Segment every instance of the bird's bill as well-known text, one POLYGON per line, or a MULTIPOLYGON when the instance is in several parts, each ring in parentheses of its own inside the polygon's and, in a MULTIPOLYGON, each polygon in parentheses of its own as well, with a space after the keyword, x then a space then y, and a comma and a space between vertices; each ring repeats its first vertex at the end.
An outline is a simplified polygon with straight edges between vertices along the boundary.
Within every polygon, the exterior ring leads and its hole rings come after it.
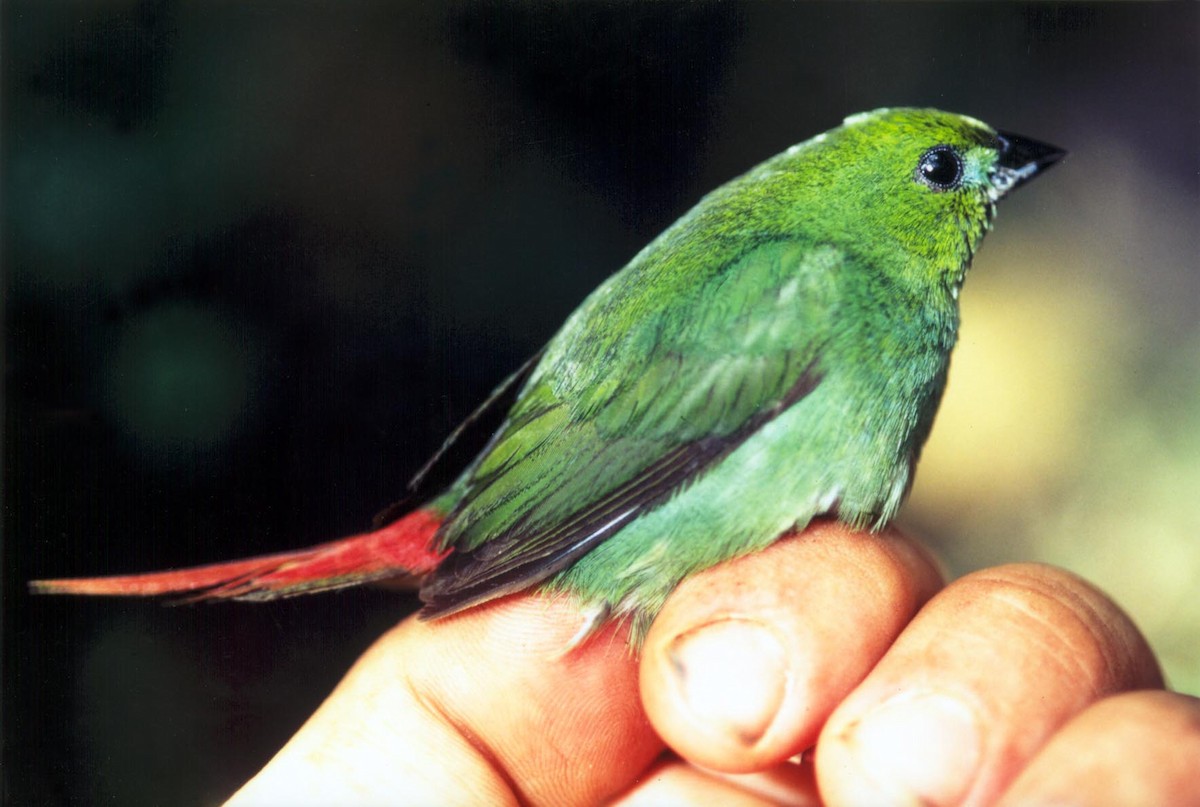
POLYGON ((1017 187, 1025 183, 1054 164, 1067 154, 1065 150, 1052 145, 1008 132, 1001 131, 997 133, 1000 146, 1000 156, 992 172, 992 184, 997 198, 1001 197, 1017 187))

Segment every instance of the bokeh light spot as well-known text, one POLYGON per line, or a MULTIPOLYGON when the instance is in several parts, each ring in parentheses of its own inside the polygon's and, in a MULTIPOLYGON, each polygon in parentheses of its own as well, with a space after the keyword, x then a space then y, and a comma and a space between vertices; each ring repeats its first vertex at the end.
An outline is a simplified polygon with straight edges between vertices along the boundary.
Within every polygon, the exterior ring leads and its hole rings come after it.
POLYGON ((252 329, 218 312, 193 303, 171 303, 143 313, 128 321, 117 340, 110 361, 105 364, 103 383, 105 402, 112 421, 139 451, 168 458, 190 459, 214 449, 233 436, 252 414, 259 399, 257 378, 259 369, 260 341, 252 329))

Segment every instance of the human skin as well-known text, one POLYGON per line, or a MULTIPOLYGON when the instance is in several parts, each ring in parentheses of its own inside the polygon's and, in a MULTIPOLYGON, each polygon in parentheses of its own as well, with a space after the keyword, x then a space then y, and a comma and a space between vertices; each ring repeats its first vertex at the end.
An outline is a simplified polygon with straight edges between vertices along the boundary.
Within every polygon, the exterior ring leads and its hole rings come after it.
POLYGON ((825 521, 760 552, 700 573, 679 587, 653 625, 640 657, 629 653, 622 627, 609 627, 566 655, 561 652, 580 625, 579 611, 569 600, 517 594, 435 623, 406 619, 369 649, 322 706, 267 766, 229 801, 230 805, 291 804, 818 804, 817 786, 826 804, 1200 804, 1193 771, 1200 756, 1200 700, 1164 691, 1159 665, 1136 627, 1102 592, 1065 570, 1020 563, 976 572, 944 586, 936 561, 918 543, 893 528, 873 537, 825 521))

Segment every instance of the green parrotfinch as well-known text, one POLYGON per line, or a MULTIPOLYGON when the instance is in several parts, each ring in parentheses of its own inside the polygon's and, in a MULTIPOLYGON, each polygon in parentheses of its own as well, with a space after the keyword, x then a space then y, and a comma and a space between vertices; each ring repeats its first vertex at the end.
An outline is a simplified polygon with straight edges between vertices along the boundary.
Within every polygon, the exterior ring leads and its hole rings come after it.
POLYGON ((942 394, 959 326, 959 288, 1002 197, 1064 156, 1058 148, 993 129, 969 117, 928 109, 896 108, 851 116, 843 125, 798 144, 710 193, 591 294, 537 356, 501 385, 472 420, 508 410, 482 450, 445 491, 426 493, 423 473, 412 485, 420 505, 372 532, 293 552, 184 570, 122 577, 34 582, 36 592, 189 596, 198 599, 270 599, 405 575, 418 577, 426 617, 443 616, 507 594, 534 588, 571 596, 582 608, 581 639, 608 618, 629 618, 635 647, 671 591, 687 576, 733 557, 761 549, 819 516, 832 516, 856 527, 879 529, 893 517, 905 498, 942 394))

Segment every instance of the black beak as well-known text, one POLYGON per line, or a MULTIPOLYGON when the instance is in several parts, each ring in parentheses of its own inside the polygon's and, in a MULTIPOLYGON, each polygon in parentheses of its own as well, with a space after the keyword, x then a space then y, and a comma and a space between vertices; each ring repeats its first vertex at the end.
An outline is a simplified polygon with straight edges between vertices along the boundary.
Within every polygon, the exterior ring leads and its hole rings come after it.
POLYGON ((1049 144, 1007 132, 999 131, 998 136, 1000 156, 993 171, 993 183, 1000 196, 1028 181, 1054 164, 1067 154, 1065 150, 1049 144))

